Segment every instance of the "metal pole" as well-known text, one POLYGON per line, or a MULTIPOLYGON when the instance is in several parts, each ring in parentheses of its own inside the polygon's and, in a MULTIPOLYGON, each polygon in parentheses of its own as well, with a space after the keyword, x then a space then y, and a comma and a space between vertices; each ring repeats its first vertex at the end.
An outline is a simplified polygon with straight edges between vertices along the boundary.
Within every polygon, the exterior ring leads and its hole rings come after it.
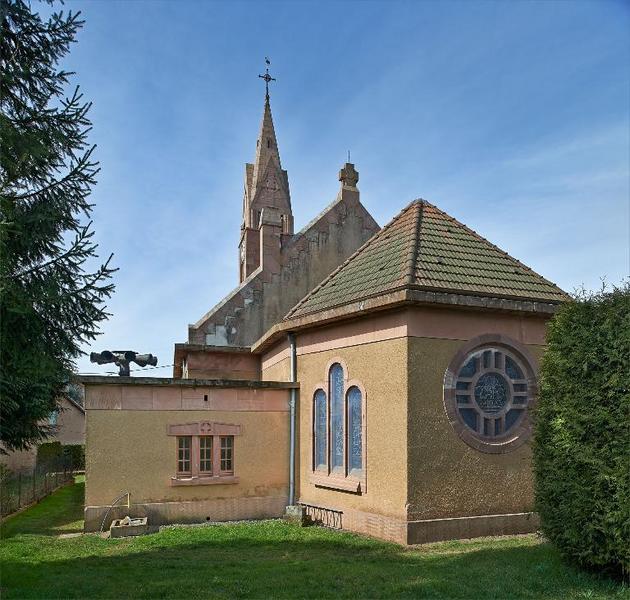
MULTIPOLYGON (((293 387, 290 391, 290 463, 289 467, 290 471, 289 476, 289 506, 295 505, 295 485, 296 439, 296 416, 297 390, 293 387)), ((288 337, 290 348, 290 378, 292 383, 297 383, 297 367, 296 344, 295 333, 289 333, 288 337)))
POLYGON ((18 510, 21 506, 21 492, 22 476, 21 471, 18 475, 18 510))

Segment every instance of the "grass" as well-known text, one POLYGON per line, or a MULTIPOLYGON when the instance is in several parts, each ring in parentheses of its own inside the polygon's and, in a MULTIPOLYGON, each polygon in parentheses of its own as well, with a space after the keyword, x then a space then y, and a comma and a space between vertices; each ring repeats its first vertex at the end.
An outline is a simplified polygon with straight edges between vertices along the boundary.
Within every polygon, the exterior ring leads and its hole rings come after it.
POLYGON ((629 590, 616 582, 584 573, 565 565, 553 548, 533 535, 435 544, 411 550, 380 541, 321 528, 302 528, 278 521, 167 529, 145 537, 109 540, 93 535, 59 539, 59 533, 80 532, 84 483, 80 482, 62 489, 3 524, 0 546, 0 595, 4 598, 368 598, 379 597, 412 598, 590 598, 630 598, 629 590))

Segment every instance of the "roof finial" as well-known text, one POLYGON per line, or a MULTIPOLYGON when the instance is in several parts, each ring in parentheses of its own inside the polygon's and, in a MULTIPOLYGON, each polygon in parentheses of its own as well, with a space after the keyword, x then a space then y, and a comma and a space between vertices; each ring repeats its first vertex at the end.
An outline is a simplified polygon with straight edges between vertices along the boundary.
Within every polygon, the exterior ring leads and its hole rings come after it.
POLYGON ((259 78, 261 78, 265 81, 266 87, 266 97, 268 100, 269 94, 269 82, 272 81, 276 81, 276 79, 272 77, 269 73, 269 67, 271 64, 269 57, 265 57, 266 69, 265 73, 266 74, 262 75, 259 74, 259 78))
POLYGON ((359 178, 359 174, 356 170, 354 164, 347 162, 344 166, 339 173, 339 181, 342 182, 342 187, 356 188, 359 178))

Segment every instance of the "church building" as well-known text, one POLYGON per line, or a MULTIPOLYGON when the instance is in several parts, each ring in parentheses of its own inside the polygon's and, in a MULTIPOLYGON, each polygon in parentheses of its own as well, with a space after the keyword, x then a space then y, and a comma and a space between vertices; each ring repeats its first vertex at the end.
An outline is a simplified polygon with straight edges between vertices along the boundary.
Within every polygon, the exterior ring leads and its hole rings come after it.
POLYGON ((286 515, 405 544, 534 531, 531 411, 536 401, 539 361, 544 348, 546 323, 568 296, 560 289, 428 201, 415 199, 381 229, 361 202, 356 166, 348 162, 340 169, 337 198, 296 234, 288 174, 282 167, 267 88, 253 163, 245 166, 242 220, 238 253, 238 287, 189 327, 186 342, 174 344, 174 369, 172 378, 83 376, 87 422, 85 528, 92 532, 115 518, 147 516, 150 525, 272 518, 286 515), (128 505, 108 510, 116 498, 128 494, 128 505))

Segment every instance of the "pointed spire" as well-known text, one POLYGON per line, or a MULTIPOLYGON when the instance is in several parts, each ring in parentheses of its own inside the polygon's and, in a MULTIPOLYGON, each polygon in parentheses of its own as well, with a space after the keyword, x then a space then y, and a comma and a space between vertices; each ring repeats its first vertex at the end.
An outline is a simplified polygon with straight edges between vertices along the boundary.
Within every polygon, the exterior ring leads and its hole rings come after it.
POLYGON ((265 99, 264 110, 257 142, 252 185, 252 192, 256 189, 259 178, 263 177, 271 159, 279 170, 282 168, 272 115, 270 105, 270 100, 268 92, 266 92, 265 99))

